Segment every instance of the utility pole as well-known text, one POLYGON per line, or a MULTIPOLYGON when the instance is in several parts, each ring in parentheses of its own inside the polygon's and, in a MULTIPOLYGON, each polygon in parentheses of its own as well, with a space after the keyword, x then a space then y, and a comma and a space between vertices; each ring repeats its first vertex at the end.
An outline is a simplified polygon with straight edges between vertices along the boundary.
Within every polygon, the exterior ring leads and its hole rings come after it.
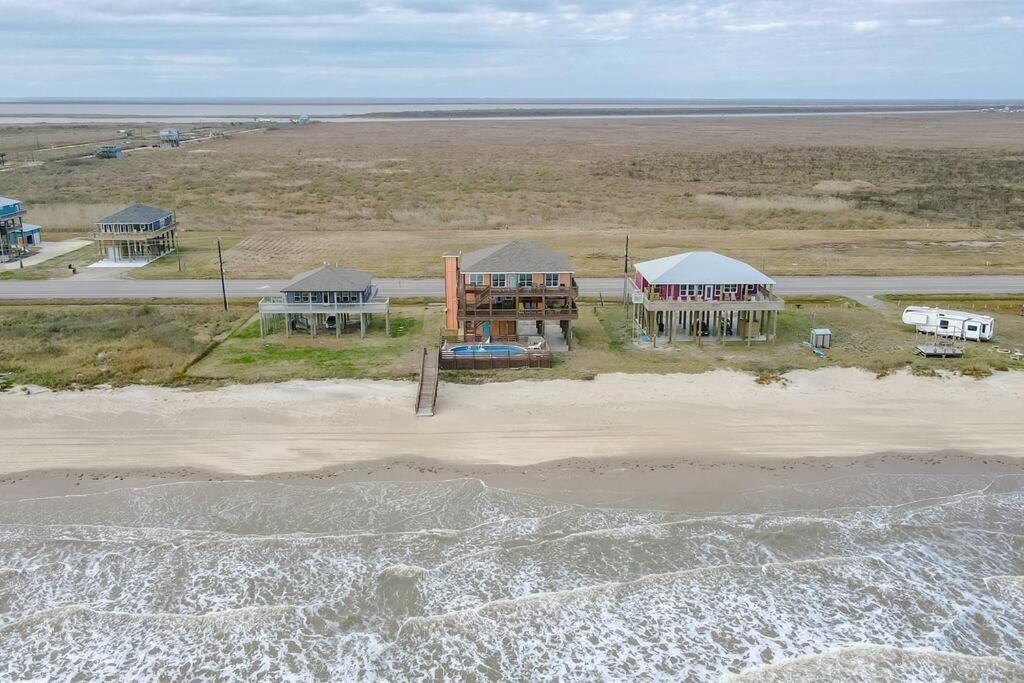
POLYGON ((224 310, 228 312, 228 302, 226 294, 226 287, 224 265, 222 256, 221 241, 218 237, 217 242, 218 259, 219 263, 220 277, 222 289, 222 294, 224 310))
POLYGON ((629 236, 627 232, 625 239, 624 269, 623 292, 623 301, 624 309, 627 305, 628 293, 628 284, 627 284, 629 273, 629 236))

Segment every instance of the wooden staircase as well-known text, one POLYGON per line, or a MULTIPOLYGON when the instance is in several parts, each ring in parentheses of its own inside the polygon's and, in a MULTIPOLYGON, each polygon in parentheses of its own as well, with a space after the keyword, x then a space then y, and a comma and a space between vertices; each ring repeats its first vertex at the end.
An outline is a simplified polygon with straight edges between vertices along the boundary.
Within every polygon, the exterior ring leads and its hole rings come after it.
POLYGON ((439 374, 439 352, 431 353, 428 348, 424 347, 422 356, 416 404, 416 415, 421 417, 434 416, 435 408, 438 386, 439 374))

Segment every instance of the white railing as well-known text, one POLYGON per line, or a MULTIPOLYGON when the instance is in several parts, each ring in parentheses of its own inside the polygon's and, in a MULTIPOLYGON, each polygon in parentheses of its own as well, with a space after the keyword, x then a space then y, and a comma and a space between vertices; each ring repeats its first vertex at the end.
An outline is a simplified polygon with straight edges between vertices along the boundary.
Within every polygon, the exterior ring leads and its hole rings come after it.
POLYGON ((770 292, 760 291, 751 299, 706 299, 700 296, 691 298, 669 299, 652 299, 648 297, 646 292, 640 289, 631 278, 627 278, 631 299, 636 303, 641 303, 647 310, 656 311, 691 311, 714 310, 722 311, 777 310, 784 310, 784 300, 770 292))
POLYGON ((288 302, 282 297, 265 297, 259 301, 259 312, 265 314, 307 313, 316 314, 355 314, 386 313, 389 309, 389 298, 374 298, 367 302, 327 303, 297 302, 288 302))

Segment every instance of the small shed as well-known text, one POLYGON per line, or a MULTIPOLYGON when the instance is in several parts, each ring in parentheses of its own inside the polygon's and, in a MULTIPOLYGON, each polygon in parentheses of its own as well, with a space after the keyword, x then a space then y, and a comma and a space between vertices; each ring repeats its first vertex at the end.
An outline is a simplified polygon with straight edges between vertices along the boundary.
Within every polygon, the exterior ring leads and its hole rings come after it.
POLYGON ((809 342, 812 348, 826 349, 831 347, 832 335, 832 331, 828 328, 816 328, 811 330, 809 342))

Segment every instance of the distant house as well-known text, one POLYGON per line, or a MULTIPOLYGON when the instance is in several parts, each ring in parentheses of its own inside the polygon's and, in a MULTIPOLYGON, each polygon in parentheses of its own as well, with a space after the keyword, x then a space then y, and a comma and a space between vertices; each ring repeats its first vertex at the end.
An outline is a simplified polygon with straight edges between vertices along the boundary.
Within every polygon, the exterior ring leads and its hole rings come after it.
POLYGON ((177 247, 178 226, 173 212, 143 204, 134 204, 97 222, 97 230, 93 236, 103 257, 108 261, 128 266, 143 265, 174 251, 177 247))
POLYGON ((746 263, 712 252, 688 252, 636 264, 632 278, 627 278, 631 294, 634 331, 657 344, 659 340, 671 342, 711 338, 730 341, 772 341, 776 334, 779 311, 784 310, 784 301, 773 293, 775 281, 746 263))
POLYGON ((450 332, 457 332, 463 339, 484 341, 528 335, 542 335, 550 341, 571 345, 571 323, 579 317, 576 302, 578 291, 572 266, 567 256, 532 243, 515 241, 464 254, 448 253, 444 255, 446 313, 445 326, 450 332), (547 327, 552 323, 558 324, 554 331, 547 327))
POLYGON ((168 129, 163 129, 159 131, 159 136, 161 144, 166 144, 172 147, 179 147, 181 142, 181 137, 179 129, 170 128, 168 129))
POLYGON ((259 304, 260 327, 261 337, 265 334, 271 320, 279 315, 284 318, 286 335, 293 330, 308 331, 315 336, 319 330, 332 331, 337 335, 348 329, 350 322, 357 321, 361 336, 365 336, 374 314, 384 314, 386 334, 390 334, 389 299, 380 297, 369 273, 333 266, 326 265, 298 275, 281 289, 281 296, 264 298, 259 304))
POLYGON ((22 202, 16 199, 0 197, 0 261, 15 259, 30 253, 34 248, 41 245, 41 230, 39 226, 24 222, 23 217, 27 213, 22 202))
POLYGON ((123 155, 123 148, 116 145, 104 145, 97 148, 95 156, 101 159, 112 159, 121 158, 123 155))

